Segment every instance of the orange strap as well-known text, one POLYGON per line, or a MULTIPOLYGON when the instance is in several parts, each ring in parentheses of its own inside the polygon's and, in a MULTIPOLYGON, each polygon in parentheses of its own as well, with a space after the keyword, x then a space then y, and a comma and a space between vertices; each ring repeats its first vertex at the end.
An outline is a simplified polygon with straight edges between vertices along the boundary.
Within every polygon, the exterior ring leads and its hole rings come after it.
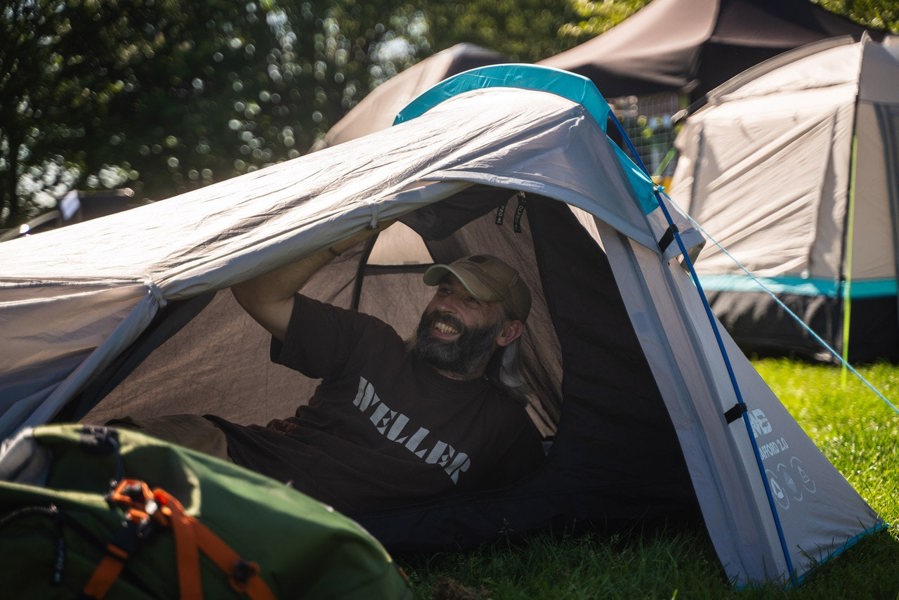
POLYGON ((231 587, 241 593, 245 593, 253 600, 274 600, 274 596, 266 583, 259 574, 260 568, 254 563, 245 561, 219 537, 198 520, 184 512, 183 507, 175 497, 157 487, 152 493, 143 481, 123 480, 112 493, 109 499, 130 508, 126 514, 125 536, 118 536, 107 547, 107 553, 96 567, 84 590, 86 596, 99 599, 104 597, 121 572, 134 544, 150 522, 171 528, 175 539, 180 598, 202 598, 202 585, 199 567, 199 550, 203 551, 228 577, 231 587))
POLYGON ((274 600, 274 596, 268 586, 259 574, 260 569, 256 563, 245 561, 219 537, 202 523, 184 512, 182 506, 178 500, 163 490, 157 488, 154 492, 154 498, 162 507, 163 512, 169 514, 176 539, 179 566, 187 564, 194 566, 185 573, 179 567, 179 577, 183 597, 190 597, 185 595, 185 586, 199 590, 198 548, 218 566, 228 577, 231 587, 255 600, 274 600))
POLYGON ((83 593, 86 597, 99 599, 104 598, 109 589, 118 577, 124 566, 124 561, 128 555, 120 556, 119 553, 120 549, 111 544, 106 547, 106 553, 95 569, 90 579, 84 588, 83 593))
MULTIPOLYGON (((145 483, 125 480, 112 493, 111 500, 130 506, 126 513, 123 528, 119 530, 114 538, 106 547, 106 553, 98 564, 83 591, 85 597, 102 599, 123 570, 125 562, 135 548, 141 534, 150 526, 152 514, 147 512, 145 502, 133 502, 131 495, 126 495, 126 490, 133 494, 139 493, 145 498, 151 494, 145 483)), ((155 505, 149 506, 151 512, 155 509, 155 505)))

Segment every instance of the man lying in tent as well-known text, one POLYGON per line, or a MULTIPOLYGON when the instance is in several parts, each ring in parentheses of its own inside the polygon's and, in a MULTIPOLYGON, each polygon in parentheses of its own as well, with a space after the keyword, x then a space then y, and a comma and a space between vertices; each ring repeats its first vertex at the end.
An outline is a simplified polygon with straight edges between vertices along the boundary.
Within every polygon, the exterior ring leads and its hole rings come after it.
POLYGON ((508 484, 534 469, 544 457, 539 434, 511 387, 503 383, 514 369, 517 347, 532 302, 528 288, 513 268, 493 256, 472 256, 426 270, 424 283, 437 289, 424 311, 414 340, 404 341, 390 326, 376 318, 319 302, 294 292, 342 248, 343 244, 233 287, 231 291, 247 312, 272 334, 272 360, 321 381, 308 405, 301 405, 294 416, 264 426, 235 424, 215 416, 177 415, 133 421, 114 421, 109 424, 136 427, 149 434, 212 454, 285 482, 348 515, 369 512, 459 491, 508 484))

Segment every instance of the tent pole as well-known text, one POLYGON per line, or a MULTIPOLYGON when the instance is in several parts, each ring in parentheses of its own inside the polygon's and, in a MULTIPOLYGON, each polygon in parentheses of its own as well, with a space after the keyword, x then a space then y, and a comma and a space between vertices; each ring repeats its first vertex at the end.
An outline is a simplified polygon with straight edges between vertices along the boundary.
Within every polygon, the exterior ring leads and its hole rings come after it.
POLYGON ((365 240, 361 255, 360 255, 354 280, 350 308, 355 311, 359 309, 361 298, 362 286, 365 276, 365 272, 369 257, 381 232, 377 232, 369 238, 365 240))
POLYGON ((842 326, 842 359, 841 378, 843 387, 847 384, 848 372, 846 367, 849 357, 851 306, 851 292, 854 228, 855 194, 857 155, 857 134, 853 133, 850 163, 849 184, 847 215, 846 251, 844 269, 844 279, 842 290, 843 321, 842 326))

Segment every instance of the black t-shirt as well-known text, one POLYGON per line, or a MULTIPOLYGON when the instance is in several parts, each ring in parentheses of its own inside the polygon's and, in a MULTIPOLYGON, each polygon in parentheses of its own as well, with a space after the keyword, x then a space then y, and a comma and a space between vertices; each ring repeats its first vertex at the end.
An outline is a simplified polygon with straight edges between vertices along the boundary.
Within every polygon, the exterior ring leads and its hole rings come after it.
POLYGON ((313 378, 323 379, 308 405, 300 406, 294 417, 273 421, 266 426, 242 426, 215 419, 228 437, 229 454, 236 463, 283 481, 347 514, 359 514, 461 490, 498 486, 516 480, 534 468, 543 458, 539 435, 522 405, 485 379, 458 381, 446 378, 406 349, 406 344, 389 325, 371 316, 347 311, 297 295, 289 328, 283 344, 273 339, 272 359, 313 378))

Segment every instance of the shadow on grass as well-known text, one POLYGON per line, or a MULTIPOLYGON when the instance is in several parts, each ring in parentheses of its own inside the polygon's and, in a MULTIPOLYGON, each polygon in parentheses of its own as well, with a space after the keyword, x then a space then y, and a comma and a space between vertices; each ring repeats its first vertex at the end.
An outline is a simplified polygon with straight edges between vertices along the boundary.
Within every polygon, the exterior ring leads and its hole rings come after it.
POLYGON ((867 537, 841 555, 818 567, 796 588, 775 584, 737 590, 728 583, 713 547, 704 530, 605 536, 590 534, 574 536, 542 533, 518 540, 506 540, 471 550, 405 557, 399 562, 410 576, 417 598, 436 600, 484 600, 545 598, 562 599, 602 598, 628 600, 635 598, 730 598, 742 600, 843 598, 850 599, 894 599, 899 597, 899 542, 894 531, 883 531, 867 537))

